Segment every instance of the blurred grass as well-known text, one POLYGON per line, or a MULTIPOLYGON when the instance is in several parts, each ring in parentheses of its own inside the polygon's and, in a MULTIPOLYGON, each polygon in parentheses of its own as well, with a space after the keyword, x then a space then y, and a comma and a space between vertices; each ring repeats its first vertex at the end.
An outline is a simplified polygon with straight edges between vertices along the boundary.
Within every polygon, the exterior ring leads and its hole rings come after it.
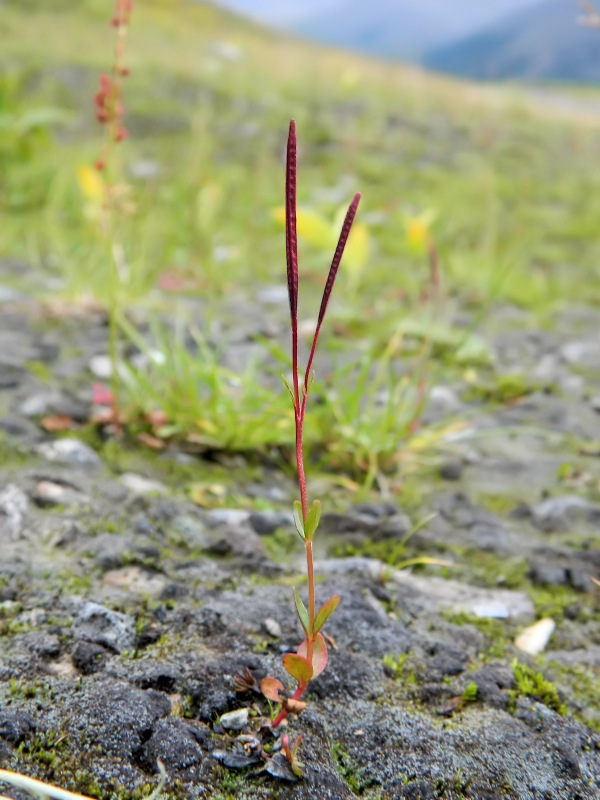
MULTIPOLYGON (((501 297, 527 307, 544 308, 560 299, 599 298, 600 245, 595 234, 600 216, 600 175, 592 167, 600 150, 598 127, 527 113, 517 95, 505 89, 481 89, 400 66, 379 63, 285 39, 207 5, 176 0, 142 0, 136 4, 128 50, 132 73, 126 84, 127 123, 132 135, 122 154, 126 167, 152 158, 161 172, 155 179, 133 182, 135 212, 122 220, 122 237, 135 277, 128 300, 142 299, 166 268, 192 273, 204 289, 225 290, 228 284, 280 280, 282 238, 271 213, 281 202, 281 161, 285 124, 292 115, 298 119, 303 152, 299 202, 318 213, 333 215, 357 187, 366 198, 361 218, 369 224, 373 248, 357 303, 383 306, 391 286, 414 300, 415 273, 424 275, 427 265, 406 247, 403 225, 404 216, 432 209, 436 216, 433 232, 442 256, 448 290, 477 305, 501 297)), ((1 202, 4 254, 37 254, 39 261, 59 271, 69 292, 101 295, 103 254, 92 246, 76 178, 77 166, 94 162, 100 146, 90 104, 100 70, 108 70, 113 42, 106 2, 87 0, 78 4, 31 1, 7 4, 0 23, 3 42, 2 69, 24 109, 40 106, 71 112, 72 122, 61 128, 57 148, 40 147, 25 160, 17 152, 1 202), (90 265, 82 275, 81 259, 90 265)), ((306 266, 322 264, 322 252, 307 251, 306 266)))
MULTIPOLYGON (((513 302, 543 319, 563 303, 600 301, 600 170, 600 121, 582 115, 569 119, 537 99, 535 108, 528 108, 527 96, 510 87, 478 87, 404 67, 318 47, 278 35, 208 5, 180 0, 137 0, 132 20, 127 54, 132 73, 125 83, 126 125, 132 135, 120 149, 123 200, 117 224, 128 271, 119 290, 121 307, 165 304, 165 284, 183 287, 180 293, 212 302, 235 291, 251 298, 259 285, 281 284, 285 270, 283 238, 277 215, 283 196, 283 149, 289 117, 297 118, 300 135, 299 203, 313 219, 332 221, 356 189, 364 193, 359 222, 365 227, 365 254, 352 269, 347 286, 340 285, 332 310, 342 334, 335 346, 347 350, 342 369, 353 352, 384 352, 403 315, 410 335, 419 339, 429 322, 421 300, 429 279, 429 264, 409 232, 424 218, 441 254, 444 295, 454 308, 468 312, 475 324, 494 303, 513 302)), ((93 115, 92 99, 100 71, 109 72, 115 35, 109 24, 112 4, 102 0, 10 0, 2 6, 0 73, 0 255, 32 262, 51 280, 40 284, 73 299, 107 303, 106 243, 98 236, 93 199, 81 192, 81 168, 92 165, 101 151, 101 134, 93 115), (40 122, 23 135, 23 121, 41 110, 40 122)), ((314 237, 301 241, 303 274, 315 279, 303 290, 302 309, 316 303, 331 252, 314 237)), ((437 347, 439 363, 450 362, 464 334, 448 331, 443 339, 456 347, 437 347)), ((374 423, 370 435, 386 436, 374 423)))

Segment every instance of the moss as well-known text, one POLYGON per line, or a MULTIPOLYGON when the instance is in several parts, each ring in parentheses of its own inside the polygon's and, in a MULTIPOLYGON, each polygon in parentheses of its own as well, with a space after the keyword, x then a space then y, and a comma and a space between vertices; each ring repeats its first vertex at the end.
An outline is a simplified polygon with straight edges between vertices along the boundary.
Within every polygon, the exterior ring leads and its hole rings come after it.
POLYGON ((364 796, 368 789, 374 785, 374 781, 366 777, 363 770, 359 767, 350 754, 343 748, 341 744, 337 742, 333 744, 331 754, 339 774, 346 783, 351 791, 360 796, 364 796))
POLYGON ((466 704, 476 702, 478 695, 478 685, 474 682, 470 682, 465 688, 462 694, 461 698, 463 704, 466 704))
POLYGON ((545 678, 542 674, 526 664, 522 663, 515 659, 511 665, 513 671, 516 687, 509 692, 509 706, 513 714, 519 697, 530 697, 545 705, 563 716, 567 714, 567 706, 561 701, 557 687, 550 681, 545 678))
POLYGON ((569 694, 575 701, 578 706, 572 709, 573 717, 600 733, 600 676, 582 665, 567 666, 554 662, 550 662, 549 667, 552 674, 561 684, 567 686, 569 694))
POLYGON ((414 668, 409 664, 409 652, 396 656, 389 654, 384 655, 383 660, 383 664, 384 670, 388 676, 405 686, 413 686, 417 685, 417 680, 414 668))

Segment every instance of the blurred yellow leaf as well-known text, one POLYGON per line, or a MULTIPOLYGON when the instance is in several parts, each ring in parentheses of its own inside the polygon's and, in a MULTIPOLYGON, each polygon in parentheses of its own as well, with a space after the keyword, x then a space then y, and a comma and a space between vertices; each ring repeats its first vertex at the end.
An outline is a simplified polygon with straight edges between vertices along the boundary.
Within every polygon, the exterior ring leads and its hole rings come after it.
POLYGON ((98 170, 92 167, 86 165, 82 165, 77 168, 77 178, 80 190, 83 196, 89 201, 99 204, 103 201, 105 192, 105 185, 102 177, 98 170))
POLYGON ((410 250, 416 254, 422 254, 426 252, 430 243, 431 237, 430 233, 431 227, 436 215, 434 211, 428 210, 418 215, 405 218, 405 228, 406 242, 410 250))
POLYGON ((331 224, 321 216, 315 212, 308 210, 299 210, 297 213, 297 229, 299 236, 303 237, 310 244, 320 249, 327 249, 336 245, 333 241, 334 235, 331 224))
POLYGON ((352 270, 361 271, 365 266, 367 262, 369 254, 370 240, 368 229, 366 225, 359 223, 355 223, 352 229, 348 240, 345 258, 347 264, 352 270))

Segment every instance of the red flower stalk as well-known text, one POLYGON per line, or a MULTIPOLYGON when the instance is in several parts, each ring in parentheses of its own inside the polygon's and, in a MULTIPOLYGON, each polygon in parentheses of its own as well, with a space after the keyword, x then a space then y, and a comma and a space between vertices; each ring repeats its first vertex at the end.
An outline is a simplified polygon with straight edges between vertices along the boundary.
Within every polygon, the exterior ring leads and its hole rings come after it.
POLYGON ((296 437, 295 450, 300 499, 294 503, 294 514, 297 530, 305 545, 308 583, 308 610, 295 590, 296 609, 306 637, 295 653, 287 653, 283 658, 284 669, 299 683, 292 697, 280 697, 283 685, 271 678, 266 678, 261 687, 266 697, 282 704, 272 724, 276 727, 284 721, 289 713, 300 713, 304 705, 300 700, 309 682, 324 670, 328 659, 327 645, 320 631, 339 603, 340 598, 335 594, 317 613, 315 603, 315 589, 312 538, 320 522, 320 501, 315 500, 309 509, 303 454, 303 428, 311 380, 311 370, 321 329, 343 254, 360 201, 360 195, 356 194, 348 209, 329 271, 322 298, 316 327, 302 384, 300 384, 298 361, 298 290, 299 278, 296 214, 297 176, 297 148, 296 125, 294 119, 290 123, 287 150, 286 179, 286 244, 287 276, 291 323, 293 387, 290 391, 294 409, 296 437))

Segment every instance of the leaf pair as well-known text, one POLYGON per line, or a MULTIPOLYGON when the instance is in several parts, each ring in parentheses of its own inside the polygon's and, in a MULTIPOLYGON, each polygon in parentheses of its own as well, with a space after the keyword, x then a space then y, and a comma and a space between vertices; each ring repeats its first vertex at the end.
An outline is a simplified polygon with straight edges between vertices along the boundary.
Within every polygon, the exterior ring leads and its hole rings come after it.
POLYGON ((326 667, 328 660, 328 652, 326 642, 321 634, 317 634, 314 639, 312 645, 312 660, 308 659, 309 644, 306 638, 299 647, 297 653, 287 653, 282 659, 284 668, 298 683, 299 687, 303 688, 308 685, 311 679, 321 674, 326 667))
POLYGON ((293 512, 295 525, 298 533, 303 541, 310 541, 317 529, 320 521, 321 511, 321 504, 319 500, 314 500, 307 514, 306 520, 303 520, 302 504, 296 500, 293 504, 293 512))
POLYGON ((318 634, 326 622, 333 613, 339 604, 341 596, 337 595, 332 596, 320 609, 315 618, 313 630, 310 630, 310 622, 308 612, 297 590, 294 588, 294 595, 296 610, 302 626, 307 636, 318 634))

